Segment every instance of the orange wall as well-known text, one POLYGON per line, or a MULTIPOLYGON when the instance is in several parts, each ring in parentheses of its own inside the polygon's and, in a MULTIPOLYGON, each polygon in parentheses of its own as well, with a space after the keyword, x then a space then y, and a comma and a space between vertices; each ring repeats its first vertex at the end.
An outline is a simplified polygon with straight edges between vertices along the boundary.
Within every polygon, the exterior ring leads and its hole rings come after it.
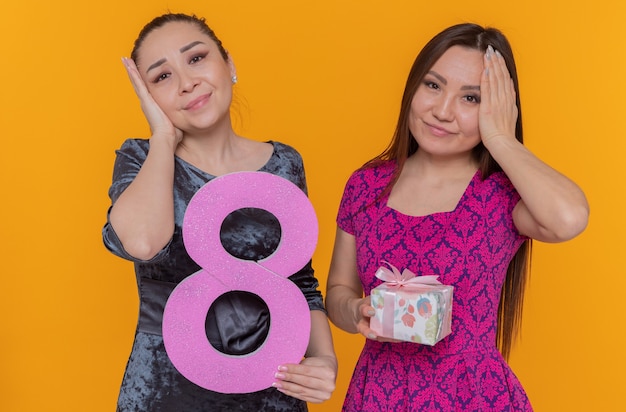
MULTIPOLYGON (((351 171, 383 148, 391 135, 405 78, 412 60, 425 41, 445 26, 464 21, 495 25, 507 33, 517 52, 527 143, 538 155, 576 180, 587 193, 593 210, 589 228, 582 236, 568 243, 556 245, 537 244, 521 342, 515 348, 511 364, 528 391, 537 411, 625 410, 621 372, 626 368, 623 306, 626 272, 620 258, 626 223, 623 205, 626 97, 626 9, 622 0, 570 1, 527 0, 516 6, 497 0, 436 2, 351 0, 210 2, 195 0, 110 0, 106 2, 40 1, 5 1, 0 18, 2 61, 0 68, 0 123, 2 132, 0 230, 3 288, 0 336, 0 409, 4 411, 112 411, 131 343, 137 314, 137 298, 131 264, 109 254, 101 244, 100 232, 105 216, 114 151, 126 137, 147 136, 148 131, 121 63, 142 23, 167 9, 204 14, 230 50, 239 71, 237 129, 254 139, 278 139, 297 147, 304 156, 312 199, 320 221, 319 247, 313 260, 324 288, 334 234, 334 218, 345 180, 351 171)), ((324 407, 312 406, 311 411, 338 411, 362 340, 334 329, 340 368, 337 393, 324 407)))

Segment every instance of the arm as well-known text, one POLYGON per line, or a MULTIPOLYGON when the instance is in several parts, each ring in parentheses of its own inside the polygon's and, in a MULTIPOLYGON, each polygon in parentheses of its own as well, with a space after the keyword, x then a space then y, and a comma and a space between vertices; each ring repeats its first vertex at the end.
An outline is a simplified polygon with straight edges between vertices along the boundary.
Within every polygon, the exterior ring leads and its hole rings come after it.
POLYGON ((584 230, 588 222, 589 208, 585 195, 574 182, 542 161, 533 154, 515 138, 515 125, 517 118, 517 108, 515 104, 515 90, 503 58, 497 53, 487 53, 484 60, 486 69, 481 79, 481 102, 479 114, 479 123, 483 144, 502 168, 522 198, 513 211, 513 219, 518 230, 522 234, 543 242, 559 242, 568 240, 576 236, 584 230))
POLYGON ((305 359, 298 365, 294 364, 280 365, 273 386, 281 392, 307 402, 320 403, 329 399, 335 388, 335 384, 338 367, 333 345, 331 332, 327 318, 324 312, 317 310, 311 310, 311 331, 309 344, 305 359))
POLYGON ((124 63, 131 82, 140 100, 143 111, 150 125, 152 132, 149 154, 134 180, 119 197, 111 209, 110 220, 112 226, 127 252, 132 256, 147 261, 166 245, 174 232, 173 180, 174 172, 174 153, 183 133, 174 127, 151 97, 135 65, 131 60, 125 59, 124 63))
MULTIPOLYGON (((289 364, 279 365, 275 376, 276 380, 273 385, 277 390, 285 394, 310 403, 321 403, 329 399, 335 388, 338 367, 328 320, 323 307, 323 299, 319 289, 319 284, 313 273, 313 269, 310 262, 297 273, 289 277, 303 293, 309 304, 311 319, 311 328, 309 342, 304 359, 298 364, 289 364)), ((300 155, 292 148, 282 155, 292 159, 290 167, 284 169, 292 171, 287 177, 307 194, 307 187, 303 162, 300 155)))
POLYGON ((355 237, 339 228, 337 229, 334 248, 327 285, 326 298, 326 305, 331 321, 338 327, 350 333, 360 333, 371 340, 377 337, 369 327, 369 318, 374 315, 374 308, 370 306, 370 296, 363 298, 363 289, 358 275, 356 263, 356 248, 355 237))

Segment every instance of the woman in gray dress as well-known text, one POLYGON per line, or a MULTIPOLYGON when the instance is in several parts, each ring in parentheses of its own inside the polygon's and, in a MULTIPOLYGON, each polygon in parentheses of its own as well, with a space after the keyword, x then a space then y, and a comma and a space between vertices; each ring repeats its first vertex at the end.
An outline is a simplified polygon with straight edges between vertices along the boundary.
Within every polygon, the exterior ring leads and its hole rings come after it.
MULTIPOLYGON (((331 335, 320 292, 310 263, 288 278, 300 288, 307 300, 311 315, 310 339, 305 357, 300 364, 279 365, 272 387, 254 393, 224 394, 204 389, 188 380, 178 372, 167 356, 161 334, 161 323, 165 304, 170 293, 185 278, 201 269, 189 256, 183 245, 181 227, 185 210, 192 196, 206 183, 217 176, 240 171, 264 171, 286 178, 307 192, 302 158, 292 147, 278 142, 259 142, 237 135, 231 126, 230 109, 233 86, 237 79, 233 61, 204 19, 189 15, 168 13, 153 20, 144 27, 135 43, 131 59, 122 59, 152 132, 150 139, 128 139, 117 152, 112 184, 108 193, 112 202, 103 231, 104 243, 111 252, 134 263, 140 298, 140 314, 132 350, 125 372, 118 400, 118 411, 305 411, 307 402, 318 403, 328 399, 334 389, 337 366, 331 335)), ((266 306, 244 294, 229 293, 214 302, 207 316, 207 337, 215 348, 230 355, 251 353, 261 345, 268 329, 269 315, 266 306)), ((271 216, 257 209, 249 208, 233 212, 222 226, 221 241, 225 249, 234 256, 257 261, 270 255, 280 242, 280 231, 271 216)))

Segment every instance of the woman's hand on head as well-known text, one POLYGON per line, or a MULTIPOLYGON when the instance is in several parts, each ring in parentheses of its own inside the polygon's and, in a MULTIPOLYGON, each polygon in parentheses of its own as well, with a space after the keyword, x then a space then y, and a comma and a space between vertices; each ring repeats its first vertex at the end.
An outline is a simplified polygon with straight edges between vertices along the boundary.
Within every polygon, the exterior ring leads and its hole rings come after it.
POLYGON ((136 94, 139 98, 142 110, 149 124, 153 138, 163 138, 169 140, 174 150, 182 139, 183 135, 182 131, 174 126, 169 118, 165 114, 153 98, 141 76, 135 63, 131 58, 123 58, 122 61, 125 67, 130 80, 136 94))
POLYGON ((495 51, 490 45, 484 57, 485 68, 481 80, 481 102, 479 110, 479 126, 482 141, 488 149, 489 143, 495 139, 511 138, 515 140, 515 131, 518 114, 518 109, 516 103, 516 94, 513 81, 508 70, 504 59, 499 52, 495 51))

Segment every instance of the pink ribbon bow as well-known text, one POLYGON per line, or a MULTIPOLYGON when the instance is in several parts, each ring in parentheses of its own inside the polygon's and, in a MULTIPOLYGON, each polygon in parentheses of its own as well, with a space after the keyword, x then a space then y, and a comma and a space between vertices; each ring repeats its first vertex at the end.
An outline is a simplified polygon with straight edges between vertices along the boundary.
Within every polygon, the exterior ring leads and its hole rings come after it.
POLYGON ((388 262, 384 261, 380 261, 389 266, 390 269, 382 266, 376 271, 375 276, 385 282, 390 286, 395 287, 405 287, 409 288, 424 287, 432 287, 442 284, 437 280, 439 276, 435 275, 417 276, 412 272, 406 268, 401 272, 394 266, 388 262))

